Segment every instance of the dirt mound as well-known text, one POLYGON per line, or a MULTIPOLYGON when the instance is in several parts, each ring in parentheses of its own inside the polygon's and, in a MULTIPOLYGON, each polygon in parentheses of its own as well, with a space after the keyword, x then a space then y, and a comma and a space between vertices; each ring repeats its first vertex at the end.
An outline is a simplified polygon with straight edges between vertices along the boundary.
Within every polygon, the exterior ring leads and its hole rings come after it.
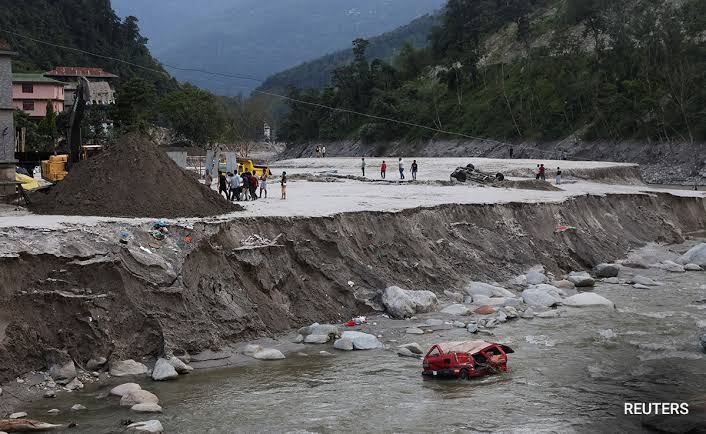
POLYGON ((47 193, 34 195, 32 210, 40 214, 125 217, 201 217, 218 215, 241 209, 198 182, 195 177, 179 167, 171 159, 146 137, 136 134, 129 134, 96 156, 77 164, 68 176, 47 193))
POLYGON ((500 182, 496 182, 492 184, 493 187, 506 188, 510 188, 530 190, 553 191, 562 191, 561 189, 546 181, 532 179, 530 180, 505 180, 500 182))

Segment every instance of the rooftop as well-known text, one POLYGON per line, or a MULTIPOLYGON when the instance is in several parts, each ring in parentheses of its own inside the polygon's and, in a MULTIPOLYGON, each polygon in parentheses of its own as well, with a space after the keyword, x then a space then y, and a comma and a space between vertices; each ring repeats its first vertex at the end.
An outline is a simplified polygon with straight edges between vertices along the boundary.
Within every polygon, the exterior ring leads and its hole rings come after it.
POLYGON ((12 79, 13 83, 52 83, 64 86, 63 85, 64 83, 45 76, 40 73, 12 73, 12 79))
POLYGON ((76 77, 99 78, 116 78, 119 76, 105 71, 101 68, 89 67, 72 67, 60 66, 44 74, 47 76, 54 77, 76 77))

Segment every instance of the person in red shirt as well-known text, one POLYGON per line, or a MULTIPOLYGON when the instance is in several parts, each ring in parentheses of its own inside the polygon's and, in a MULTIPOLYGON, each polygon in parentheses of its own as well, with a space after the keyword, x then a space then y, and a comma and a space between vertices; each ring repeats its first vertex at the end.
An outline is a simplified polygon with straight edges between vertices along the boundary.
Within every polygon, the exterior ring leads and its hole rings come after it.
POLYGON ((546 181, 546 170, 544 164, 541 164, 539 170, 539 178, 544 181, 546 181))
POLYGON ((385 161, 383 161, 380 168, 380 174, 382 179, 386 179, 386 175, 387 165, 385 161))

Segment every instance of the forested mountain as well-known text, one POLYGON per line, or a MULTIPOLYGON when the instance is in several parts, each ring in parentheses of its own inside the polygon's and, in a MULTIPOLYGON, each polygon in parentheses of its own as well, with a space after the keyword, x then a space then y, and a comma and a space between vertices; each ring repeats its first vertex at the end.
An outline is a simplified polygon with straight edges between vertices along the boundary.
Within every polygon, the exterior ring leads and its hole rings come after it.
MULTIPOLYGON (((146 40, 140 33, 137 20, 132 16, 121 21, 112 10, 110 0, 0 0, 0 30, 10 31, 53 43, 122 59, 148 68, 164 71, 160 65, 151 55, 146 46, 146 40)), ((0 33, 0 37, 8 40, 19 55, 13 64, 16 71, 46 71, 58 66, 91 66, 100 67, 119 76, 116 83, 118 87, 133 78, 139 77, 153 83, 160 94, 176 88, 176 82, 165 72, 153 72, 124 63, 88 55, 83 53, 45 45, 6 33, 0 33)))
MULTIPOLYGON (((350 63, 355 59, 351 48, 335 52, 278 73, 271 76, 260 86, 260 90, 284 90, 291 86, 302 89, 317 88, 321 89, 330 84, 331 73, 336 69, 350 63)), ((370 44, 366 51, 366 58, 370 61, 377 59, 382 59, 389 62, 398 55, 405 43, 409 43, 416 48, 421 48, 426 46, 428 42, 428 37, 433 27, 439 24, 439 15, 428 14, 414 20, 410 23, 394 30, 369 39, 370 44)))
MULTIPOLYGON (((206 1, 176 0, 142 1, 132 0, 112 0, 119 15, 135 15, 140 19, 144 34, 151 39, 149 46, 157 58, 163 63, 226 73, 250 76, 263 80, 272 74, 349 46, 351 41, 358 37, 370 37, 390 31, 442 6, 445 0, 210 0, 206 1)), ((220 78, 189 71, 171 71, 177 78, 223 95, 246 94, 262 83, 256 81, 220 78)))
POLYGON ((470 136, 509 140, 555 140, 576 133, 588 139, 626 140, 631 139, 692 142, 706 139, 706 3, 702 0, 665 1, 661 0, 449 0, 439 26, 432 31, 428 48, 415 50, 408 46, 390 63, 380 60, 369 62, 366 57, 367 41, 355 40, 354 61, 333 71, 332 85, 323 90, 291 90, 292 98, 340 109, 332 110, 290 101, 290 113, 280 129, 279 138, 291 142, 356 138, 369 142, 381 142, 403 138, 424 139, 445 134, 350 114, 349 110, 412 122, 437 129, 462 133, 470 136))

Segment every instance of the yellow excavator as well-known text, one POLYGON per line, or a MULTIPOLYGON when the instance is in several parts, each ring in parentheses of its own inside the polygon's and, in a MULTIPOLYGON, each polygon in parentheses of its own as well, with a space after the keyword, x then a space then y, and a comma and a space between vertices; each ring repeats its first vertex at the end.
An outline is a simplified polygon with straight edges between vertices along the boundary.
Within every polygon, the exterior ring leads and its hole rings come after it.
MULTIPOLYGON (((252 160, 248 159, 241 158, 237 158, 237 173, 241 175, 246 172, 253 174, 258 177, 262 176, 263 174, 267 174, 268 177, 272 175, 271 171, 267 165, 256 165, 252 160)), ((226 172, 226 159, 219 160, 219 172, 226 172)))

